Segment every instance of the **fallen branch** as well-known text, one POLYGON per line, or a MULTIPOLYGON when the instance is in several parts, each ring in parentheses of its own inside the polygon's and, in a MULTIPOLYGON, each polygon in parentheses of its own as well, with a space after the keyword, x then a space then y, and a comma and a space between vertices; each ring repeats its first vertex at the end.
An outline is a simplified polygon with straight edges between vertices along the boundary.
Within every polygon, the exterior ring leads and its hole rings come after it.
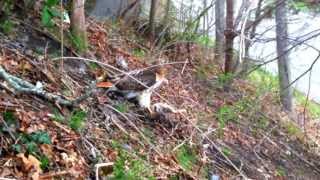
POLYGON ((38 179, 50 179, 52 178, 53 180, 53 177, 63 176, 71 173, 65 170, 62 171, 49 173, 44 174, 40 175, 40 178, 38 179))
POLYGON ((2 78, 16 91, 20 93, 36 95, 50 101, 60 105, 69 106, 74 106, 78 104, 89 97, 93 92, 95 88, 95 82, 91 85, 88 91, 83 95, 73 100, 68 100, 62 96, 47 92, 46 91, 42 89, 41 84, 34 85, 25 80, 22 79, 12 75, 6 72, 4 68, 0 65, 0 78, 2 78))

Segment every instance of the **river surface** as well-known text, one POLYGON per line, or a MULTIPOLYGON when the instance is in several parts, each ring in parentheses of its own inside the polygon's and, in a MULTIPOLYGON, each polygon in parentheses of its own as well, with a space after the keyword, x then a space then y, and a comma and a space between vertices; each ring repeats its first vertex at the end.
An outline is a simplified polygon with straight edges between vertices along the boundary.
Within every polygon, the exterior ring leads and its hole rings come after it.
MULTIPOLYGON (((311 65, 319 54, 319 52, 315 49, 320 48, 320 37, 315 37, 304 44, 292 50, 289 55, 290 60, 292 80, 294 80, 300 76, 309 69, 311 65)), ((300 13, 296 15, 290 15, 289 20, 289 38, 291 47, 297 43, 297 42, 320 32, 320 30, 317 22, 320 22, 320 17, 304 13, 300 13), (305 38, 298 38, 306 34, 305 38)), ((294 84, 295 88, 304 93, 307 94, 310 86, 310 98, 320 103, 320 62, 316 62, 311 73, 311 77, 309 80, 310 72, 304 76, 294 84)), ((261 42, 257 43, 251 48, 250 55, 256 59, 269 60, 276 57, 276 44, 274 40, 270 42, 261 42)), ((259 27, 257 33, 261 33, 267 29, 272 27, 272 30, 267 32, 262 38, 265 39, 270 39, 275 38, 275 24, 274 20, 270 19, 268 20, 264 20, 262 24, 259 27)), ((277 73, 277 61, 272 62, 265 66, 265 69, 272 73, 276 75, 277 73)))

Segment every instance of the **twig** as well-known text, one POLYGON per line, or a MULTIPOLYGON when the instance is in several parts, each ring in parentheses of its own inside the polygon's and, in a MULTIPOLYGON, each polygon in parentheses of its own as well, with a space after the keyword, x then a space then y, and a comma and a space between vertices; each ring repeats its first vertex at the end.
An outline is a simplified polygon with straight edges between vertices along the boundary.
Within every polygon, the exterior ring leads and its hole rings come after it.
MULTIPOLYGON (((139 140, 135 137, 126 131, 124 127, 117 122, 113 117, 110 117, 110 118, 114 125, 115 124, 118 128, 118 129, 122 130, 121 131, 132 139, 139 142, 139 140)), ((100 108, 103 112, 106 117, 109 116, 105 111, 103 108, 100 108)), ((139 144, 142 145, 144 144, 139 144)))
POLYGON ((56 121, 51 121, 53 124, 62 130, 69 134, 71 133, 71 130, 63 125, 56 121))
POLYGON ((7 130, 7 131, 13 140, 16 141, 16 138, 13 133, 12 133, 10 128, 7 124, 5 120, 4 120, 2 116, 0 116, 0 120, 2 121, 4 125, 7 130))
POLYGON ((186 66, 189 60, 187 59, 189 58, 187 58, 184 64, 182 69, 181 74, 183 74, 186 66))
POLYGON ((281 54, 276 57, 262 63, 257 65, 246 73, 246 75, 248 75, 255 71, 261 67, 272 62, 276 61, 278 58, 283 56, 296 47, 320 35, 320 31, 319 33, 317 33, 301 41, 296 43, 296 44, 293 45, 281 54))
POLYGON ((186 142, 186 138, 185 140, 174 148, 173 148, 172 152, 174 152, 184 145, 186 142))
POLYGON ((313 62, 307 70, 305 71, 299 76, 283 89, 286 90, 288 88, 304 76, 310 71, 312 70, 314 66, 320 58, 320 50, 319 53, 317 57, 315 58, 313 62))
POLYGON ((306 111, 309 100, 310 93, 311 87, 311 80, 312 74, 312 70, 311 68, 309 75, 308 86, 308 90, 306 98, 306 101, 304 105, 303 114, 303 121, 304 135, 306 136, 307 133, 306 128, 306 123, 305 125, 306 121, 306 111))

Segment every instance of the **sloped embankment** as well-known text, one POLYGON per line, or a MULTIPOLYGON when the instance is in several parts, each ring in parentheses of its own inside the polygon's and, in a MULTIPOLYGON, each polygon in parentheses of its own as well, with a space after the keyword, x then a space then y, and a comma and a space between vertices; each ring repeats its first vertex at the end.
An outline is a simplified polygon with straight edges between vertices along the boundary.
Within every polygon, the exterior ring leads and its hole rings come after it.
MULTIPOLYGON (((85 92, 91 81, 104 77, 104 81, 108 81, 108 76, 119 73, 103 65, 107 64, 117 67, 117 59, 122 58, 126 60, 131 70, 150 66, 150 62, 155 62, 159 59, 166 60, 169 84, 162 87, 153 98, 153 102, 165 102, 179 109, 185 109, 179 113, 168 113, 153 120, 146 112, 142 112, 135 105, 125 101, 108 97, 105 89, 101 88, 76 107, 69 108, 58 105, 32 95, 16 94, 1 80, 0 110, 2 114, 0 118, 1 125, 0 138, 1 147, 0 162, 0 177, 23 179, 32 178, 50 179, 55 178, 88 178, 112 176, 116 179, 137 179, 148 178, 167 179, 171 178, 192 179, 208 179, 208 173, 215 174, 224 179, 240 176, 256 179, 288 179, 292 178, 315 179, 319 176, 319 157, 312 152, 299 130, 281 111, 273 94, 257 95, 255 87, 245 80, 235 80, 229 93, 223 90, 224 77, 220 75, 218 68, 209 64, 201 54, 201 47, 194 46, 190 54, 185 54, 183 44, 179 45, 179 51, 174 51, 175 56, 165 55, 161 52, 151 52, 141 39, 128 30, 122 32, 119 27, 89 21, 90 56, 98 62, 87 62, 79 66, 77 62, 65 62, 63 72, 59 61, 52 61, 60 51, 48 53, 43 45, 31 48, 19 38, 2 36, 0 63, 8 72, 35 84, 40 80, 46 91, 59 94, 70 99, 77 97, 85 92), (192 62, 185 61, 185 57, 193 58, 192 62), (168 59, 168 57, 180 57, 176 59, 168 59), (83 68, 80 74, 79 68, 83 68)), ((26 37, 52 41, 38 32, 28 29, 37 35, 32 37, 28 32, 26 37)))

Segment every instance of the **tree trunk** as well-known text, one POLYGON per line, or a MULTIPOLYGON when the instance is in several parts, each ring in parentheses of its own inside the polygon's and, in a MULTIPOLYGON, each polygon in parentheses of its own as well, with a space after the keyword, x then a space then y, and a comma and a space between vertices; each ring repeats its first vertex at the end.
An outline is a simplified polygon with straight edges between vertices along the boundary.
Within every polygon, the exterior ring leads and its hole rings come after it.
POLYGON ((225 0, 216 0, 215 7, 215 23, 216 27, 215 32, 215 60, 218 62, 222 62, 222 55, 224 51, 224 39, 225 21, 225 0))
MULTIPOLYGON (((207 28, 206 30, 208 22, 207 19, 208 13, 206 13, 203 18, 203 24, 201 25, 203 25, 202 29, 203 27, 202 35, 205 36, 207 35, 207 28)), ((203 8, 204 10, 207 6, 207 0, 203 0, 203 8)))
POLYGON ((150 39, 153 40, 155 39, 155 20, 156 8, 157 0, 153 0, 151 1, 150 14, 149 20, 150 34, 150 39))
POLYGON ((233 59, 233 42, 236 35, 234 31, 234 4, 233 0, 227 0, 226 3, 226 12, 227 10, 226 19, 225 40, 225 73, 228 74, 233 72, 233 68, 234 64, 233 59))
POLYGON ((262 22, 259 19, 261 15, 262 9, 262 4, 263 0, 259 0, 257 6, 257 7, 255 11, 255 17, 254 22, 252 22, 248 23, 249 26, 253 26, 252 27, 247 29, 247 27, 244 28, 246 28, 245 31, 246 36, 250 38, 249 39, 245 39, 244 59, 241 71, 241 74, 243 74, 248 71, 252 62, 249 61, 250 57, 249 50, 252 44, 251 41, 255 36, 256 32, 256 29, 259 24, 259 22, 262 22))
POLYGON ((83 53, 87 50, 87 38, 85 21, 85 17, 84 4, 85 0, 73 0, 72 2, 72 6, 71 25, 73 37, 73 42, 76 46, 79 51, 83 53))
POLYGON ((171 0, 167 0, 166 4, 167 2, 165 10, 165 14, 164 18, 163 23, 165 27, 169 25, 170 12, 171 6, 171 0))
POLYGON ((292 109, 292 94, 293 92, 291 87, 288 87, 290 83, 290 75, 291 77, 289 63, 290 65, 288 53, 286 51, 288 48, 288 42, 287 35, 288 37, 287 16, 287 1, 285 0, 277 0, 278 4, 277 4, 275 12, 276 12, 276 38, 278 61, 279 80, 280 88, 280 99, 284 109, 291 111, 292 109))

